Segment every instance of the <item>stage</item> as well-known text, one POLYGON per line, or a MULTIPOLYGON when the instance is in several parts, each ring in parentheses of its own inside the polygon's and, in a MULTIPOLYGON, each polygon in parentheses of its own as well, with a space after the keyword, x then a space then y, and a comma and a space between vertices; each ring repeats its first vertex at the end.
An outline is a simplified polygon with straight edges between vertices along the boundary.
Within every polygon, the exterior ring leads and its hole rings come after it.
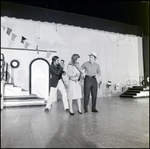
MULTIPOLYGON (((149 148, 149 98, 132 98, 110 97, 99 97, 97 100, 97 107, 98 113, 92 113, 90 107, 91 101, 89 104, 89 108, 88 113, 84 114, 78 114, 77 109, 77 104, 75 100, 73 103, 73 107, 75 115, 71 115, 66 111, 64 111, 63 106, 62 100, 58 99, 59 100, 53 103, 51 111, 45 113, 44 109, 44 105, 36 106, 10 107, 4 108, 1 112, 1 148, 149 148)), ((83 98, 82 101, 83 104, 83 98)))

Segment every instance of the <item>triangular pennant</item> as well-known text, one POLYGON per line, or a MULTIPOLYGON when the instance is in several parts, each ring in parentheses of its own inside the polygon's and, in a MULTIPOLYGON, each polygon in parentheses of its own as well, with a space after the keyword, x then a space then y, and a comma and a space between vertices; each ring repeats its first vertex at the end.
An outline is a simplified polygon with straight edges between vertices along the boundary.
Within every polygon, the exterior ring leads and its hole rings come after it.
POLYGON ((24 40, 26 40, 26 38, 22 36, 21 43, 24 43, 24 40))
POLYGON ((10 39, 8 45, 9 48, 11 48, 14 43, 14 41, 13 43, 10 39))
POLYGON ((25 44, 24 48, 26 48, 27 49, 30 44, 27 42, 25 42, 25 44))
POLYGON ((7 29, 6 33, 7 33, 9 36, 12 31, 12 28, 11 30, 8 26, 7 29))
POLYGON ((3 30, 4 32, 5 28, 2 24, 3 30))
POLYGON ((46 57, 49 58, 51 54, 50 51, 47 51, 46 57))
POLYGON ((38 46, 37 44, 36 48, 38 55, 39 53, 38 46))
POLYGON ((12 35, 11 40, 14 41, 17 36, 17 34, 16 36, 13 32, 12 35))

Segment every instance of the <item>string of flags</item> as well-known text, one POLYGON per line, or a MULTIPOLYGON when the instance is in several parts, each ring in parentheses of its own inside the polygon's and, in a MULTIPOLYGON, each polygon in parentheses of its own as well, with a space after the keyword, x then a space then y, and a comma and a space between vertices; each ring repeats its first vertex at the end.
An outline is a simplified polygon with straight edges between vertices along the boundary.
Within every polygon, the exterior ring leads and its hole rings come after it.
MULTIPOLYGON (((11 39, 8 44, 8 47, 10 47, 14 44, 13 43, 18 35, 16 35, 10 27, 6 27, 2 25, 1 25, 3 29, 3 31, 7 30, 6 31, 5 33, 10 36, 11 34, 11 38, 9 39, 11 39)), ((26 37, 22 36, 21 35, 20 43, 24 44, 24 48, 26 49, 30 46, 28 45, 32 45, 30 43, 26 41, 28 39, 26 37)), ((36 45, 35 52, 36 50, 38 55, 39 53, 38 45, 36 45)), ((48 50, 47 53, 46 57, 49 57, 50 56, 50 52, 48 50)))
MULTIPOLYGON (((6 27, 2 25, 1 25, 3 29, 4 32, 6 29, 6 34, 10 36, 11 34, 11 40, 8 45, 10 47, 11 47, 16 38, 17 36, 10 27, 6 27), (13 42, 11 42, 12 40, 13 42), (11 43, 11 44, 10 45, 10 43, 11 43)), ((23 36, 21 36, 21 38, 20 42, 24 44, 24 48, 27 49, 30 44, 31 43, 29 43, 26 41, 24 41, 28 39, 23 36)))

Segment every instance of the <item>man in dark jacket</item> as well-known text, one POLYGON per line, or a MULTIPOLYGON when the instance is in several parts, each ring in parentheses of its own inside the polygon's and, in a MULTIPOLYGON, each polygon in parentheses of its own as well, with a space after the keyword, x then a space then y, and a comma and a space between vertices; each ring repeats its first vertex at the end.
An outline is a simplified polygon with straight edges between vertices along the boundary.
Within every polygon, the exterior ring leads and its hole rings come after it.
POLYGON ((45 111, 49 111, 51 108, 52 103, 53 101, 57 101, 57 89, 59 89, 61 91, 62 95, 62 97, 64 109, 65 110, 69 109, 68 104, 67 95, 66 90, 64 84, 62 80, 62 74, 64 73, 63 68, 64 68, 64 64, 63 63, 59 63, 59 57, 57 56, 53 56, 52 59, 52 64, 50 66, 50 76, 51 74, 50 83, 50 95, 47 102, 45 109, 45 111))

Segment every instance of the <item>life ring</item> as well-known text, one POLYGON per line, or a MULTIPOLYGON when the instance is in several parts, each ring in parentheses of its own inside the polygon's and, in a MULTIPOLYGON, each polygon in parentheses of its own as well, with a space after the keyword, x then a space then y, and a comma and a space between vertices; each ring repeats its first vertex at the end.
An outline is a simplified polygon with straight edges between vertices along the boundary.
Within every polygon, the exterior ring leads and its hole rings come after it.
POLYGON ((19 67, 20 64, 18 60, 12 60, 10 64, 12 68, 16 68, 19 67))

